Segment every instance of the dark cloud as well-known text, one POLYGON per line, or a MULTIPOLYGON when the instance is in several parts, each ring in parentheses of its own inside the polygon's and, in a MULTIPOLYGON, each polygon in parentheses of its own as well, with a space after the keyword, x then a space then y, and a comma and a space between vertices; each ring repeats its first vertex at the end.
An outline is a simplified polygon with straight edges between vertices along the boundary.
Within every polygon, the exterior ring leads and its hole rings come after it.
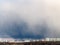
POLYGON ((60 35, 60 11, 59 6, 60 8, 59 4, 60 6, 60 1, 52 0, 10 0, 6 1, 8 0, 3 1, 5 0, 1 1, 0 6, 0 37, 4 37, 19 38, 38 38, 53 37, 60 37, 59 33, 60 35))

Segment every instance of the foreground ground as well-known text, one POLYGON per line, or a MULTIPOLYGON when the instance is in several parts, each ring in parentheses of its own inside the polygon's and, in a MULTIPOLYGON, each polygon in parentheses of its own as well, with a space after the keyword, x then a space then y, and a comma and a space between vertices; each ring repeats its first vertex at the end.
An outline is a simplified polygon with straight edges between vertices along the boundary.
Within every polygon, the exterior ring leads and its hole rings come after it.
POLYGON ((60 41, 39 41, 35 42, 21 42, 23 43, 17 42, 19 43, 15 42, 0 42, 0 45, 60 45, 60 41))

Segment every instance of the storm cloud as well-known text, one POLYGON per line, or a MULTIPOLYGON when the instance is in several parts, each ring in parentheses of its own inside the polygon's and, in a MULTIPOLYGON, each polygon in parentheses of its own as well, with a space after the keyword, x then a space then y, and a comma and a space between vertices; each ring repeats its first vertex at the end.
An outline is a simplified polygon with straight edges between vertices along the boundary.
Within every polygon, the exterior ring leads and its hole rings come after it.
POLYGON ((60 37, 60 34, 59 36, 60 32, 60 2, 59 4, 60 1, 58 0, 0 0, 0 37, 4 37, 19 38, 39 38, 54 37, 60 37))

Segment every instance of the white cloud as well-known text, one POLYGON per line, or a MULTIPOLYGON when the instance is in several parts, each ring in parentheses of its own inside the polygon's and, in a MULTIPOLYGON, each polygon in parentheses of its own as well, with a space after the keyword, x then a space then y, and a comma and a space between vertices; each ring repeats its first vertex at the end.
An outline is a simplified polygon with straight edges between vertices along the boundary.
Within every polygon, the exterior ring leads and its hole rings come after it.
MULTIPOLYGON (((3 13, 2 16, 5 16, 1 18, 1 20, 0 21, 3 20, 3 22, 5 24, 5 22, 11 20, 13 21, 14 20, 14 21, 17 21, 17 20, 19 21, 18 19, 22 19, 27 22, 27 24, 29 25, 29 28, 32 28, 33 30, 31 30, 34 34, 40 30, 37 31, 37 30, 35 30, 35 27, 36 25, 41 25, 42 26, 45 21, 47 25, 48 25, 47 28, 49 28, 49 30, 48 30, 48 37, 52 36, 51 37, 54 37, 56 33, 56 36, 58 36, 59 37, 59 34, 60 34, 60 28, 59 28, 60 27, 60 0, 16 0, 15 1, 13 0, 13 1, 11 0, 11 1, 10 0, 8 1, 6 0, 6 1, 2 1, 2 3, 0 3, 1 4, 1 7, 0 8, 1 11, 0 12, 2 12, 3 13), (12 13, 14 12, 14 13, 16 13, 17 15, 14 15, 13 16, 9 14, 11 11, 12 13), (4 13, 4 12, 6 12, 4 13), (18 16, 16 17, 16 16, 18 16), (10 17, 8 18, 8 17, 10 17), (17 18, 18 17, 18 19, 17 18), (49 36, 49 35, 51 35, 49 36)), ((39 34, 40 32, 36 34, 39 34)), ((0 15, 1 16, 1 15, 0 15)), ((29 30, 30 31, 30 30, 29 30)))

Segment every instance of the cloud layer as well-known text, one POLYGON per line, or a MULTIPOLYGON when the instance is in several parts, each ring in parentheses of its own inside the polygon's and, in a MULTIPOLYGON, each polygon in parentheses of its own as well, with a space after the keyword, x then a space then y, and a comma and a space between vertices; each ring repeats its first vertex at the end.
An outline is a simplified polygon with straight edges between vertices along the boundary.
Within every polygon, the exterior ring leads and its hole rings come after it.
POLYGON ((20 38, 38 38, 53 37, 60 37, 59 33, 60 35, 60 12, 59 14, 60 10, 59 8, 60 8, 59 4, 60 5, 59 1, 60 2, 59 0, 0 0, 0 30, 1 34, 0 32, 0 37, 5 37, 20 38))

